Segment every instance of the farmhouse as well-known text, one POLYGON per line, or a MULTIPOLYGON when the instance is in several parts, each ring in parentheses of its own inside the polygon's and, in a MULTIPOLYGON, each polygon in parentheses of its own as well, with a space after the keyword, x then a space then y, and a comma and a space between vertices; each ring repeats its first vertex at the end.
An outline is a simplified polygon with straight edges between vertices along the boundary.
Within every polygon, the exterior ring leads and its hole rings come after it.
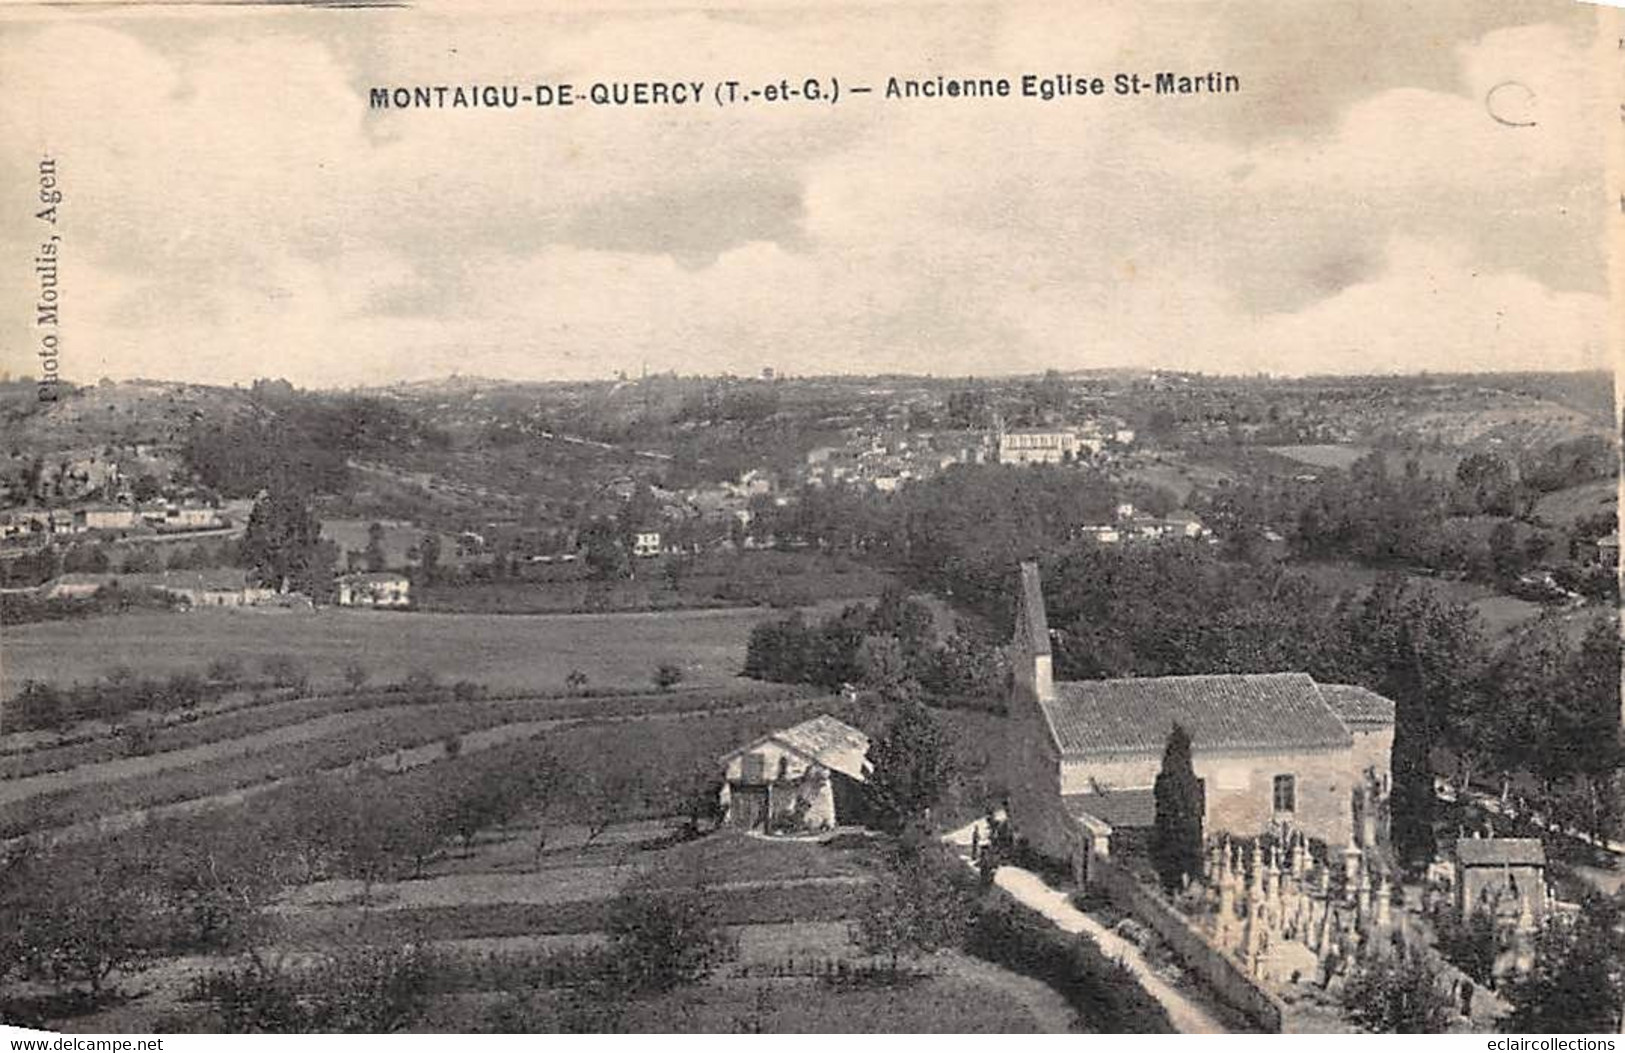
POLYGON ((1044 854, 1071 861, 1081 881, 1091 855, 1109 855, 1116 837, 1133 844, 1155 820, 1153 788, 1169 733, 1176 722, 1191 735, 1195 771, 1203 786, 1204 831, 1248 837, 1268 831, 1301 833, 1337 847, 1371 841, 1388 787, 1393 703, 1358 688, 1328 690, 1304 673, 1236 674, 1055 682, 1046 613, 1037 565, 1023 563, 1012 657, 1013 671, 1008 777, 1016 831, 1044 854), (1348 712, 1358 728, 1358 737, 1338 712, 1348 712))
POLYGON ((411 581, 405 574, 389 572, 367 572, 343 575, 336 580, 336 603, 341 606, 392 608, 402 608, 410 606, 410 593, 411 581))
POLYGON ((660 532, 656 530, 640 530, 633 535, 632 554, 637 557, 652 557, 660 554, 662 538, 660 532))
POLYGON ((830 716, 821 715, 790 728, 771 733, 722 757, 724 782, 720 797, 726 824, 741 828, 783 832, 823 830, 863 820, 869 739, 863 733, 830 716))

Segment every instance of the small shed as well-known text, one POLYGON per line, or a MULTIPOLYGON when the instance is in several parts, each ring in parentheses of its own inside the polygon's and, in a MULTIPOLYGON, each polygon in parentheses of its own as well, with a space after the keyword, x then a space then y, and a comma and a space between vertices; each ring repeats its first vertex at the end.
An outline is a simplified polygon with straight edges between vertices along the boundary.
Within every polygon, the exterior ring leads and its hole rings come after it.
POLYGON ((1538 838, 1467 838, 1456 841, 1457 909, 1464 918, 1474 910, 1489 909, 1498 917, 1527 918, 1537 926, 1542 923, 1546 899, 1545 870, 1546 861, 1543 845, 1538 838))
POLYGON ((740 828, 780 832, 811 832, 864 821, 866 814, 864 788, 869 768, 866 757, 870 743, 867 735, 826 714, 764 736, 721 757, 725 769, 721 799, 726 824, 740 828))

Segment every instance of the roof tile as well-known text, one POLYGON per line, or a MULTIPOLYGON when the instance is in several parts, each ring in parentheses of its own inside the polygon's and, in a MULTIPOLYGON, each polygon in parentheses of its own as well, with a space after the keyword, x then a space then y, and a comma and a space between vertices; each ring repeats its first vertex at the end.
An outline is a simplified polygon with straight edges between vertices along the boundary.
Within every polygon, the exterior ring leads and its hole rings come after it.
POLYGON ((1353 742, 1349 731, 1333 712, 1314 680, 1305 673, 1233 674, 1057 682, 1055 700, 1042 703, 1062 754, 1081 754, 1124 751, 1160 753, 1176 721, 1190 734, 1195 749, 1323 749, 1347 747, 1353 742))

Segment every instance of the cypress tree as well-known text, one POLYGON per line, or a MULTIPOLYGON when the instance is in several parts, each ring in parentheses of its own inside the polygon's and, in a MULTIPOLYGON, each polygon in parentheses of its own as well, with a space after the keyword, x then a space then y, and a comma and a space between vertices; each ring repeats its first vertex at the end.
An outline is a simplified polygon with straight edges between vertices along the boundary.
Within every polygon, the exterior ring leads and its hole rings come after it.
POLYGON ((1398 858, 1410 869, 1425 866, 1433 857, 1436 847, 1433 825, 1435 802, 1430 756, 1433 736, 1419 659, 1409 624, 1402 623, 1389 661, 1384 693, 1396 702, 1395 735, 1391 758, 1392 788, 1390 800, 1391 836, 1398 858))
POLYGON ((1167 741, 1161 767, 1154 784, 1155 814, 1152 847, 1152 860, 1165 890, 1172 895, 1181 888, 1185 878, 1200 876, 1203 850, 1203 805, 1201 785, 1194 771, 1190 736, 1181 725, 1174 724, 1167 741))

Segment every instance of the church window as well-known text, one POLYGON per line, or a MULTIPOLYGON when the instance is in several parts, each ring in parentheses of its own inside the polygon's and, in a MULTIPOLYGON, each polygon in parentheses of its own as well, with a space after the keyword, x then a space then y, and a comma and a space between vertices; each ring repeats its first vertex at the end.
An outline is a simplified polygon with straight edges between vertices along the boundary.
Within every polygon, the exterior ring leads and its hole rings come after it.
POLYGON ((1273 782, 1273 808, 1276 813, 1289 813, 1295 811, 1296 799, 1296 783, 1294 774, 1275 775, 1273 782))

